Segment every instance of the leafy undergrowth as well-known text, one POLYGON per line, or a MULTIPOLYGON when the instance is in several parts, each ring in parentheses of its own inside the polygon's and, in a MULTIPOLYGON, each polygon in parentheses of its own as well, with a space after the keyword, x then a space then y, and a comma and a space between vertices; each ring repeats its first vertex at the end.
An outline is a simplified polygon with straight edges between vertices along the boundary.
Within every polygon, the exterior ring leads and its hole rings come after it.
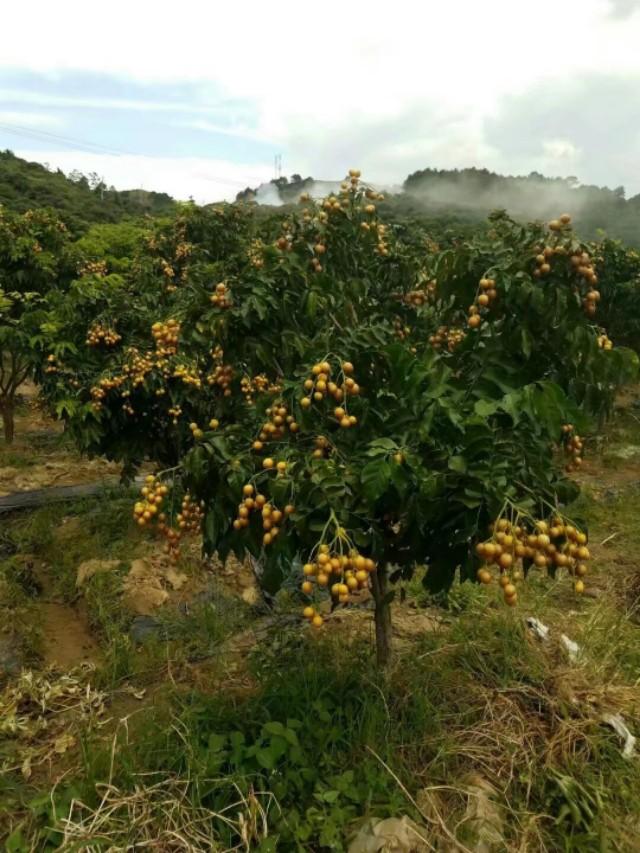
MULTIPOLYGON (((640 756, 624 757, 624 741, 604 719, 617 714, 634 734, 640 733, 639 548, 640 478, 630 456, 622 467, 617 462, 619 449, 640 444, 640 422, 629 405, 615 419, 600 450, 584 467, 582 496, 572 512, 588 521, 594 568, 585 596, 576 598, 569 578, 533 578, 520 589, 518 608, 505 608, 496 588, 456 585, 447 609, 435 610, 414 581, 404 590, 405 601, 396 601, 397 655, 387 674, 380 675, 373 663, 369 612, 346 610, 317 632, 287 617, 286 601, 273 615, 259 615, 220 585, 215 595, 184 613, 167 609, 159 635, 140 646, 132 642, 120 601, 119 572, 95 576, 86 590, 88 609, 105 657, 100 663, 64 674, 51 669, 10 680, 1 695, 0 752, 0 822, 7 850, 127 849, 192 850, 343 850, 366 820, 408 816, 415 850, 532 851, 627 851, 636 849, 640 820, 640 756), (550 629, 542 641, 526 623, 533 616, 550 629), (573 656, 562 635, 580 647, 573 656)), ((9 538, 17 548, 60 568, 55 587, 63 597, 72 598, 77 562, 97 555, 127 562, 144 552, 144 542, 131 525, 123 496, 43 511, 12 520, 9 538), (76 516, 81 521, 61 540, 62 519, 76 516)), ((5 556, 2 578, 27 626, 33 601, 28 579, 16 572, 16 555, 5 556)))

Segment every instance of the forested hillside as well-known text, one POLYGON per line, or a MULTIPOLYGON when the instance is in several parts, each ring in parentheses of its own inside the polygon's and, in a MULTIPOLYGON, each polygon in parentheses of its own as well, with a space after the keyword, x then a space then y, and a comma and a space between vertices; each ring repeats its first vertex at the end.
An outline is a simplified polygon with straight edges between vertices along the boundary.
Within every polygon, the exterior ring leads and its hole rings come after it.
POLYGON ((115 222, 128 217, 138 217, 145 214, 158 215, 173 213, 176 202, 167 194, 137 189, 118 191, 104 184, 97 175, 84 176, 79 171, 67 176, 60 170, 51 171, 40 163, 28 162, 8 150, 0 153, 0 204, 20 213, 35 207, 49 207, 55 209, 72 232, 77 235, 84 233, 92 223, 115 222))

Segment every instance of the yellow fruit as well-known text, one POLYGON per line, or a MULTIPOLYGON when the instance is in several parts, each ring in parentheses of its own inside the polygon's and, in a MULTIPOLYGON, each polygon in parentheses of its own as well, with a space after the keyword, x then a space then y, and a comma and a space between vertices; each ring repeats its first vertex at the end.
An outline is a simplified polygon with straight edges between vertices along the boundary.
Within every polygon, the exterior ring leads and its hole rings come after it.
POLYGON ((584 592, 585 586, 583 581, 579 579, 575 582, 574 589, 577 594, 581 594, 584 592))
POLYGON ((321 627, 322 626, 324 621, 322 616, 318 614, 316 614, 312 619, 312 625, 317 628, 321 627))
POLYGON ((478 570, 477 576, 479 581, 483 584, 490 584, 492 580, 492 576, 489 570, 483 568, 483 569, 478 570))
POLYGON ((348 362, 344 362, 342 365, 342 369, 345 374, 349 375, 353 373, 354 368, 352 363, 348 362))
POLYGON ((243 495, 247 497, 253 495, 254 489, 253 485, 249 484, 247 484, 243 486, 243 495))
POLYGON ((218 428, 219 424, 219 423, 218 419, 214 418, 212 418, 209 423, 209 427, 214 430, 218 428))
POLYGON ((300 401, 300 404, 302 408, 307 408, 311 406, 311 398, 307 397, 303 397, 300 401))
POLYGON ((263 460, 263 468, 266 469, 271 469, 274 467, 275 463, 273 459, 269 457, 268 457, 263 460))
POLYGON ((308 563, 303 566, 303 573, 306 577, 311 576, 315 574, 315 567, 312 563, 308 563))
POLYGON ((313 584, 309 581, 307 580, 302 583, 301 588, 302 592, 306 594, 311 594, 313 591, 313 584))
POLYGON ((315 611, 313 607, 309 606, 308 606, 304 608, 303 613, 304 617, 308 619, 312 619, 315 615, 315 611))
POLYGON ((513 556, 509 553, 502 553, 499 558, 499 564, 502 568, 507 569, 511 567, 513 562, 513 556))
POLYGON ((277 464, 277 469, 280 473, 284 473, 286 471, 287 467, 287 463, 284 461, 279 461, 277 464))

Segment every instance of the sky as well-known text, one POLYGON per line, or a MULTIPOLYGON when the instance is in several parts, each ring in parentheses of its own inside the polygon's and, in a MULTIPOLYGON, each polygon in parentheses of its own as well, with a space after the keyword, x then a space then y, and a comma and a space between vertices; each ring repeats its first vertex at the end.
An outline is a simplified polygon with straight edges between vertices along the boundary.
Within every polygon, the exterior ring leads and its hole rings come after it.
POLYGON ((0 58, 0 148, 65 171, 96 172, 117 189, 144 187, 203 202, 235 197, 236 191, 275 177, 274 157, 281 155, 283 173, 335 180, 356 166, 371 183, 399 184, 416 169, 483 167, 508 175, 538 171, 551 176, 575 176, 583 183, 626 188, 628 197, 640 191, 640 0, 394 0, 326 0, 322 3, 252 0, 224 3, 213 0, 79 2, 75 0, 24 0, 3 7, 0 58))

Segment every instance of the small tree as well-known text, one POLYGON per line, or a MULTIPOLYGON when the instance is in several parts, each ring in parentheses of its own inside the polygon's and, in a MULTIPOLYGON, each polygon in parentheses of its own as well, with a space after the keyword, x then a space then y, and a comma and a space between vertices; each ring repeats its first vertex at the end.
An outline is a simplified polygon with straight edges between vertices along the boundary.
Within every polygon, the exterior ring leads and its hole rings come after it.
POLYGON ((12 443, 14 436, 14 416, 16 395, 20 386, 33 372, 40 362, 40 354, 37 342, 41 324, 47 315, 45 303, 47 292, 58 283, 62 265, 62 253, 66 240, 66 228, 53 213, 46 211, 29 211, 22 215, 13 214, 0 207, 0 413, 2 417, 5 442, 12 443))
MULTIPOLYGON (((117 337, 62 323, 60 334, 77 345, 47 393, 74 395, 83 414, 78 426, 87 447, 137 465, 146 455, 167 470, 147 484, 133 512, 140 526, 156 524, 174 558, 182 532, 200 525, 207 553, 252 555, 261 565, 261 583, 271 594, 284 586, 300 597, 306 618, 320 627, 328 609, 347 605, 365 588, 374 598, 378 661, 384 666, 390 656, 392 584, 426 565, 425 584, 432 593, 446 592, 456 575, 485 582, 501 571, 506 604, 516 603, 516 570, 569 568, 582 584, 584 533, 554 517, 560 506, 578 491, 564 475, 555 444, 564 443, 572 468, 580 464, 582 443, 574 428, 586 422, 577 405, 595 413, 608 404, 619 381, 632 375, 634 359, 628 352, 600 347, 593 320, 599 298, 593 258, 572 232, 568 218, 524 229, 503 215, 493 217, 488 232, 446 250, 413 238, 403 242, 400 229, 379 219, 379 194, 362 186, 354 172, 338 195, 318 204, 304 200, 300 213, 260 217, 234 206, 187 210, 171 225, 158 228, 133 266, 128 308, 114 313, 111 291, 100 294, 100 316, 118 318, 117 337)), ((82 318, 71 291, 68 317, 82 318)))

